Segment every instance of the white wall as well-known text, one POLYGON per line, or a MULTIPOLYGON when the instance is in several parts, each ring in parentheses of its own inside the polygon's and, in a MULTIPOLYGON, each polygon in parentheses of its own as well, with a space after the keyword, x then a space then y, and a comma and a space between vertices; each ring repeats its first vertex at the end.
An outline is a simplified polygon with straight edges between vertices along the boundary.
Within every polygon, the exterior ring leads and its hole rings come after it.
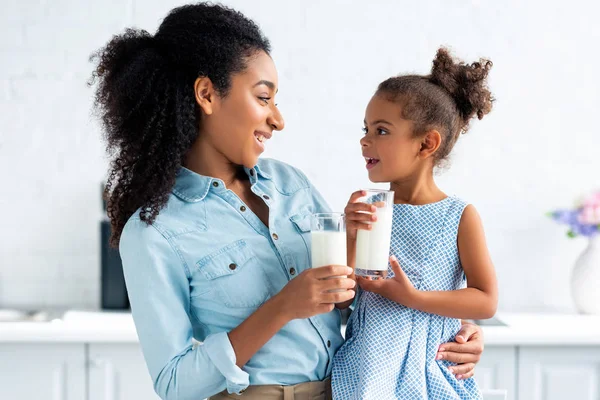
MULTIPOLYGON (((449 45, 467 61, 483 55, 495 61, 489 83, 498 100, 491 115, 472 125, 472 131, 458 142, 452 167, 438 179, 445 191, 458 194, 476 205, 483 217, 501 288, 500 305, 501 310, 572 310, 567 281, 573 261, 585 244, 584 240, 567 241, 563 228, 555 225, 543 215, 551 208, 570 205, 575 196, 600 185, 600 135, 596 130, 600 93, 598 3, 589 1, 401 1, 226 1, 257 21, 271 40, 280 76, 279 103, 288 126, 270 142, 267 156, 282 159, 303 169, 336 208, 341 209, 352 189, 369 186, 358 146, 365 106, 379 81, 400 72, 427 72, 438 45, 449 45)), ((0 244, 0 306, 99 306, 99 251, 98 222, 101 217, 100 186, 107 165, 98 125, 89 115, 92 92, 85 85, 93 66, 86 61, 90 53, 128 25, 154 31, 167 11, 182 2, 153 0, 63 1, 3 0, 0 20, 0 170, 2 182, 0 244)))

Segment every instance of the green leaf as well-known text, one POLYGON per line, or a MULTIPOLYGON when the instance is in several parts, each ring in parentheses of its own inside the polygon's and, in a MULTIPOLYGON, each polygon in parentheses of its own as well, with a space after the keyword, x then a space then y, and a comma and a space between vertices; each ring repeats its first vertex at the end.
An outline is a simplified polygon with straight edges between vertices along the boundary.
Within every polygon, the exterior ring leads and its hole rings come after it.
POLYGON ((569 238, 573 238, 577 237, 577 234, 571 230, 570 229, 567 233, 567 235, 569 238))

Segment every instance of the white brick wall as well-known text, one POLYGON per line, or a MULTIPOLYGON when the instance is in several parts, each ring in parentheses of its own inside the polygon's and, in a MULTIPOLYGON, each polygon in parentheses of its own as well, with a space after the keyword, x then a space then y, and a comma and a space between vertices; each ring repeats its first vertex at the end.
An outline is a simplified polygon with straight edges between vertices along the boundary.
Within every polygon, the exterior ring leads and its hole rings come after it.
MULTIPOLYGON (((585 244, 583 240, 567 241, 561 228, 544 218, 544 212, 556 206, 567 206, 578 193, 600 185, 600 135, 596 130, 600 91, 598 43, 600 28, 595 19, 600 13, 598 3, 580 0, 571 2, 410 1, 361 1, 227 1, 259 22, 273 43, 273 55, 281 75, 279 100, 288 127, 271 142, 267 156, 283 159, 303 169, 335 207, 342 209, 349 191, 368 185, 358 147, 365 104, 380 80, 399 72, 426 72, 439 44, 452 45, 458 55, 468 60, 488 55, 495 63, 489 82, 498 100, 493 114, 473 126, 469 135, 462 138, 455 153, 453 167, 439 179, 442 187, 475 203, 483 217, 501 285, 501 310, 572 309, 567 283, 573 260, 585 244)), ((74 1, 2 0, 0 22, 0 168, 2 181, 0 243, 0 306, 64 306, 97 307, 99 295, 98 222, 102 214, 98 188, 107 168, 97 123, 90 118, 91 92, 85 85, 92 68, 87 57, 115 33, 132 24, 153 32, 167 11, 181 2, 152 0, 74 1)))

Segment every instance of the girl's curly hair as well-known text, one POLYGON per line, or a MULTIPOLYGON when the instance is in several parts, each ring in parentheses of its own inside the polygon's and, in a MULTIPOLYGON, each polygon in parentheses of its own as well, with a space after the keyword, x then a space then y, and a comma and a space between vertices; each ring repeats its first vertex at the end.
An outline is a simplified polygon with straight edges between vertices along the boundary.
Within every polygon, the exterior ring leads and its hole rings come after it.
POLYGON ((466 133, 468 129, 470 120, 474 117, 481 119, 491 111, 494 99, 487 85, 487 76, 493 64, 490 60, 483 59, 469 64, 454 60, 447 48, 440 48, 437 52, 430 75, 403 75, 390 78, 381 83, 376 93, 385 96, 388 100, 400 103, 402 107, 402 117, 414 122, 414 135, 418 136, 436 128, 442 136, 442 142, 434 157, 438 165, 447 158, 461 133, 466 133))

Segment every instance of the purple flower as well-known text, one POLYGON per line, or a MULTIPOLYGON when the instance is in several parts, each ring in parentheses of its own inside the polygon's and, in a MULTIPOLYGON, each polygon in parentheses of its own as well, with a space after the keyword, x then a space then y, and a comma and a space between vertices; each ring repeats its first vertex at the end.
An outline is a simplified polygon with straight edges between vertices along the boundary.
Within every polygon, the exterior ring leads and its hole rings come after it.
POLYGON ((558 210, 551 213, 552 218, 556 221, 560 223, 569 225, 578 223, 578 210, 558 210))
POLYGON ((549 216, 559 223, 564 224, 569 226, 570 230, 568 233, 569 237, 583 236, 588 237, 594 236, 600 232, 600 225, 597 224, 583 223, 581 218, 582 208, 574 210, 559 210, 549 213, 549 216))
POLYGON ((597 225, 581 224, 579 228, 579 234, 586 237, 590 237, 595 235, 598 231, 598 229, 597 225))

